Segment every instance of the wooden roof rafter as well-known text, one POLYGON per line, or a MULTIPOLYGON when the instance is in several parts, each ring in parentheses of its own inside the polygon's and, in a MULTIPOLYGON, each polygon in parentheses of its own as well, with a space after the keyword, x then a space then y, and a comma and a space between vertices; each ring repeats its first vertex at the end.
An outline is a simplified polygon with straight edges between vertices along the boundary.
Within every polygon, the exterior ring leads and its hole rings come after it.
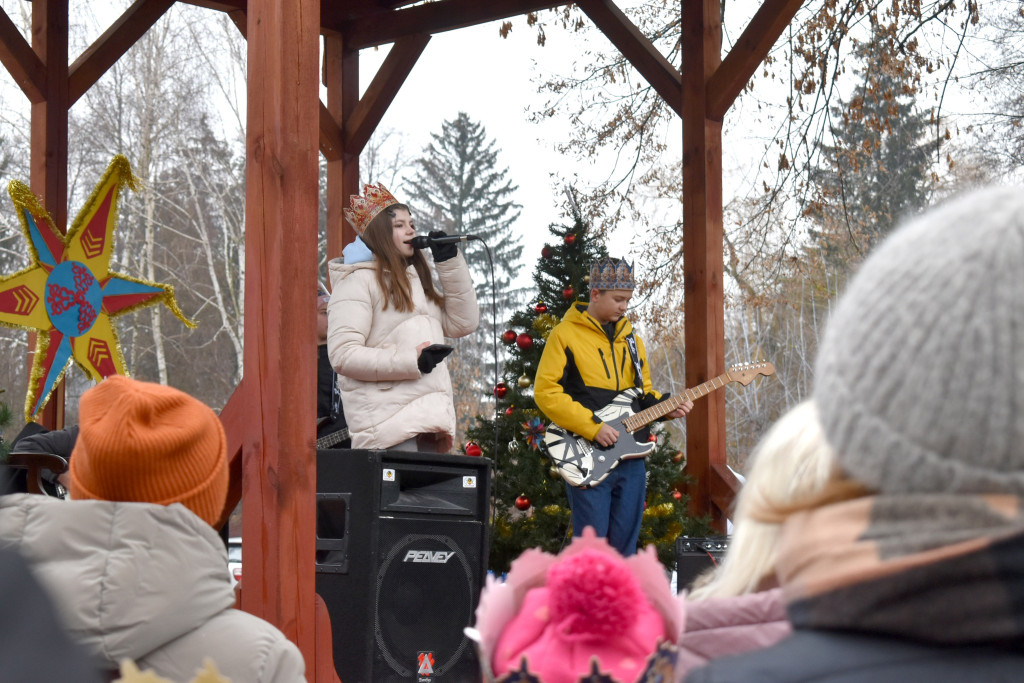
POLYGON ((175 0, 136 0, 101 36, 80 55, 70 67, 69 80, 69 94, 70 104, 74 104, 91 87, 158 21, 175 2, 175 0))
POLYGON ((577 5, 605 35, 630 63, 651 85, 678 116, 682 117, 682 73, 672 65, 643 33, 617 6, 613 0, 580 0, 577 5))
POLYGON ((765 0, 730 51, 707 82, 707 117, 720 121, 734 102, 802 5, 803 0, 765 0))
POLYGON ((4 10, 0 7, 0 61, 11 75, 27 97, 33 104, 46 101, 46 66, 4 10))
POLYGON ((443 0, 438 2, 366 16, 351 20, 332 20, 326 17, 321 30, 337 32, 344 35, 347 49, 358 50, 391 43, 404 36, 423 33, 434 34, 467 27, 568 4, 564 1, 540 0, 443 0))

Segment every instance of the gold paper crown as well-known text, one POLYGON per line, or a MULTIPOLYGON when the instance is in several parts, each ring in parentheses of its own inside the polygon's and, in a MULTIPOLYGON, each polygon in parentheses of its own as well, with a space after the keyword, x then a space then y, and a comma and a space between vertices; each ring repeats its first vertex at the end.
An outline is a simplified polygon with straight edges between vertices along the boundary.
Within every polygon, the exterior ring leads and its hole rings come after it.
POLYGON ((635 286, 633 274, 633 266, 624 260, 611 258, 606 258, 594 263, 591 267, 589 284, 591 289, 606 290, 614 289, 633 290, 635 286))
POLYGON ((397 199, 388 191, 381 182, 376 185, 368 184, 364 186, 364 196, 354 195, 350 196, 351 209, 344 209, 344 216, 361 236, 368 225, 378 213, 388 207, 399 203, 397 199))

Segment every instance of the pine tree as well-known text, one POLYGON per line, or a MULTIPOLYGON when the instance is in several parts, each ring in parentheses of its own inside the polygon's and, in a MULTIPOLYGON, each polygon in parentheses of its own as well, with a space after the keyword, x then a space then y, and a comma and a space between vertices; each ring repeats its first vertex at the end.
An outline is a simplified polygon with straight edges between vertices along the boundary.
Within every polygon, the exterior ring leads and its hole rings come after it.
MULTIPOLYGON (((507 571, 510 564, 525 549, 536 547, 557 553, 571 536, 570 516, 564 482, 534 443, 548 422, 533 400, 532 386, 546 338, 573 302, 589 299, 589 268, 592 262, 608 255, 603 245, 593 237, 574 201, 570 201, 574 222, 571 227, 551 225, 552 243, 544 246, 533 276, 537 297, 512 315, 502 339, 507 351, 502 380, 493 392, 497 399, 497 419, 477 417, 476 425, 469 430, 469 437, 495 464, 492 488, 494 523, 491 535, 490 569, 498 572, 507 571)), ((679 534, 698 535, 708 532, 707 524, 686 516, 687 497, 675 489, 681 478, 680 465, 682 455, 661 432, 658 446, 648 458, 647 499, 639 545, 656 544, 660 560, 669 568, 674 566, 674 540, 679 534)))
POLYGON ((881 27, 876 27, 871 40, 856 50, 863 67, 855 73, 861 78, 848 103, 832 109, 833 117, 838 123, 830 128, 835 145, 819 145, 825 163, 811 172, 818 197, 809 212, 821 228, 814 234, 828 261, 847 269, 855 264, 872 246, 889 233, 903 216, 915 213, 927 204, 931 188, 930 167, 939 143, 936 139, 928 142, 929 125, 926 114, 917 109, 916 88, 911 75, 913 71, 905 55, 900 54, 890 33, 881 27))
MULTIPOLYGON (((513 275, 518 268, 522 250, 519 235, 511 230, 522 208, 511 199, 518 188, 506 178, 509 169, 498 167, 498 152, 493 139, 488 140, 483 126, 461 111, 455 119, 443 122, 441 132, 432 134, 432 141, 416 164, 416 171, 409 183, 409 198, 418 227, 425 230, 440 229, 453 234, 476 235, 488 246, 493 262, 493 290, 491 280, 492 274, 486 251, 480 241, 470 241, 462 247, 472 273, 481 314, 480 330, 476 335, 455 341, 456 351, 449 365, 457 392, 464 391, 476 396, 486 388, 493 371, 490 339, 495 319, 503 320, 507 310, 517 302, 518 292, 512 288, 513 275), (496 309, 496 317, 492 313, 492 298, 496 309)), ((476 414, 480 402, 473 402, 473 411, 462 410, 460 414, 476 414)), ((464 397, 456 396, 456 400, 464 409, 468 403, 464 397)))

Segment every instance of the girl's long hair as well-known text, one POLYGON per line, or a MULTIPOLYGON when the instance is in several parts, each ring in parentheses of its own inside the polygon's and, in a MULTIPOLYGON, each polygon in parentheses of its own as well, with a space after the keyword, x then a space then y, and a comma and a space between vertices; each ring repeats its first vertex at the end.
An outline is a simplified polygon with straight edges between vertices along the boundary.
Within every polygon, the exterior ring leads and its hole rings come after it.
POLYGON ((393 237, 393 220, 396 210, 409 210, 405 204, 395 204, 378 213, 367 226, 362 236, 363 240, 372 253, 376 256, 376 277, 378 285, 385 294, 384 311, 391 303, 398 312, 411 312, 414 307, 411 284, 405 275, 406 269, 410 263, 415 268, 427 299, 442 307, 443 300, 434 287, 428 263, 420 251, 415 251, 412 257, 405 257, 396 248, 393 237))
POLYGON ((833 453, 825 440, 814 403, 809 400, 796 406, 778 420, 754 450, 746 481, 737 498, 734 516, 734 532, 728 549, 720 565, 696 579, 688 598, 694 600, 737 596, 762 590, 774 583, 779 537, 786 518, 796 512, 868 494, 862 486, 846 479, 835 461, 833 453))

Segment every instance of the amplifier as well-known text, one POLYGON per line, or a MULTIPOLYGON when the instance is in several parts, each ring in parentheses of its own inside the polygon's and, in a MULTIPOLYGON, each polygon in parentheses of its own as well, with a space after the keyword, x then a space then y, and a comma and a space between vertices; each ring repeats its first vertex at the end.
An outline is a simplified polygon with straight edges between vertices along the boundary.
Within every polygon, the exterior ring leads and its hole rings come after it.
POLYGON ((729 543, 729 537, 725 536, 693 537, 681 536, 676 539, 676 556, 677 592, 687 588, 694 579, 708 569, 717 565, 727 550, 729 543))

